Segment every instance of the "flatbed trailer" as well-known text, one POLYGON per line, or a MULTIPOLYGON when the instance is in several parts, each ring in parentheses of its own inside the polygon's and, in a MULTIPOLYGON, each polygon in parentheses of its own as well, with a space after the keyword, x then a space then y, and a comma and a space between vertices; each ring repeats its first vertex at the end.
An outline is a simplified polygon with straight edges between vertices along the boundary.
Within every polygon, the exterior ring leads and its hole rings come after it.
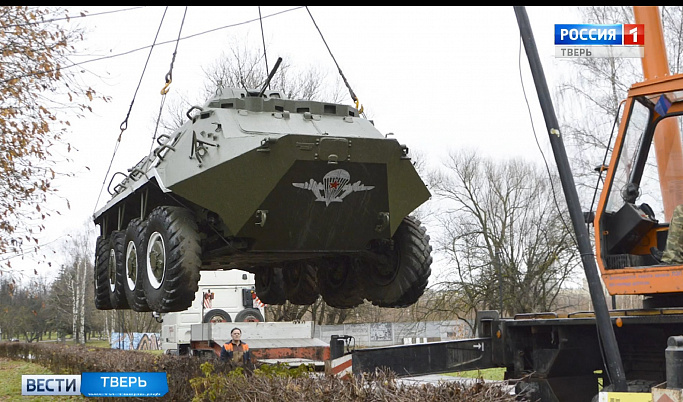
POLYGON ((331 359, 329 343, 313 337, 314 322, 310 321, 302 321, 300 322, 268 322, 212 323, 192 324, 191 329, 191 338, 189 344, 189 353, 194 356, 203 356, 219 358, 224 343, 230 341, 230 333, 234 327, 239 327, 242 332, 244 341, 248 344, 253 361, 272 364, 281 363, 291 366, 297 366, 303 364, 313 365, 319 371, 324 370, 325 361, 331 359))
MULTIPOLYGON (((477 316, 475 338, 461 340, 354 350, 342 356, 334 356, 329 373, 336 374, 333 367, 341 367, 334 360, 345 361, 354 375, 371 372, 379 368, 387 368, 402 376, 409 376, 501 367, 506 369, 504 378, 515 386, 515 393, 529 396, 531 400, 552 401, 589 401, 599 393, 599 384, 609 385, 610 381, 593 312, 578 312, 561 316, 555 313, 521 314, 511 318, 500 318, 497 311, 483 311, 477 316)), ((628 384, 646 384, 650 387, 667 381, 667 346, 669 338, 683 334, 683 309, 661 308, 662 309, 610 310, 610 318, 619 347, 628 384)))

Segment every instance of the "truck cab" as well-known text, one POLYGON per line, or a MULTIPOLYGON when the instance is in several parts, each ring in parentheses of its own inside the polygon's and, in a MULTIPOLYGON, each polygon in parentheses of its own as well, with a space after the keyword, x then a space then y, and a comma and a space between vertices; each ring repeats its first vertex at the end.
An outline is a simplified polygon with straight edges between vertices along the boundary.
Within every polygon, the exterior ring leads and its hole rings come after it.
POLYGON ((683 300, 680 296, 682 266, 663 265, 652 255, 664 250, 669 232, 669 224, 675 207, 683 203, 683 158, 681 152, 680 127, 683 120, 683 103, 680 90, 683 86, 683 74, 649 80, 633 85, 624 104, 622 121, 614 145, 595 219, 596 254, 605 285, 611 295, 646 295, 646 301, 658 301, 647 307, 664 307, 659 300, 678 306, 683 300))

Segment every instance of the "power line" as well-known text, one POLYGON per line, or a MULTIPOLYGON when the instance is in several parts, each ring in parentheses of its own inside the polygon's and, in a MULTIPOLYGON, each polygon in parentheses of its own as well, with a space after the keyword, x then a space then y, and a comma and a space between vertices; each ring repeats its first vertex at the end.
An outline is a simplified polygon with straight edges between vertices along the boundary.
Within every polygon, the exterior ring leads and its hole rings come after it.
MULTIPOLYGON (((297 10, 306 6, 298 6, 292 8, 267 15, 232 24, 219 27, 193 34, 185 36, 179 39, 181 41, 186 40, 225 29, 237 27, 259 21, 263 19, 279 15, 285 13, 297 10)), ((60 69, 64 70, 90 63, 128 55, 133 53, 151 48, 154 45, 148 45, 138 48, 112 55, 105 56, 84 61, 65 66, 61 66, 60 69)), ((12 80, 24 78, 53 72, 53 70, 45 70, 42 71, 15 77, 8 78, 4 80, 0 80, 0 84, 6 83, 12 80)), ((165 41, 156 43, 157 46, 172 43, 176 43, 177 39, 165 41)))

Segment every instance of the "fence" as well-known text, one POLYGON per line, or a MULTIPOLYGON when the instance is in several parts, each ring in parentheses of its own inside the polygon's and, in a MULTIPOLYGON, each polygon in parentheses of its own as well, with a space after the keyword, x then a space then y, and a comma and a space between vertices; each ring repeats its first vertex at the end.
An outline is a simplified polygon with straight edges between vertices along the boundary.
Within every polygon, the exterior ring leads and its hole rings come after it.
POLYGON ((148 333, 128 332, 124 333, 116 332, 112 332, 110 344, 112 349, 137 350, 157 350, 161 349, 161 342, 158 333, 148 333))
POLYGON ((386 346, 409 343, 419 343, 450 340, 463 339, 472 337, 470 326, 462 320, 454 320, 450 321, 434 321, 403 323, 393 323, 389 322, 375 323, 328 325, 315 326, 313 337, 329 342, 332 335, 349 335, 354 337, 355 345, 361 347, 369 347, 386 346))
MULTIPOLYGON (((465 321, 459 320, 450 321, 428 321, 424 322, 396 323, 389 322, 333 325, 314 325, 312 336, 328 343, 333 335, 349 335, 354 337, 354 345, 360 347, 372 347, 431 342, 469 338, 473 336, 470 327, 465 321)), ((111 348, 131 350, 151 350, 160 349, 160 343, 159 334, 151 333, 121 333, 113 332, 111 339, 111 348)))

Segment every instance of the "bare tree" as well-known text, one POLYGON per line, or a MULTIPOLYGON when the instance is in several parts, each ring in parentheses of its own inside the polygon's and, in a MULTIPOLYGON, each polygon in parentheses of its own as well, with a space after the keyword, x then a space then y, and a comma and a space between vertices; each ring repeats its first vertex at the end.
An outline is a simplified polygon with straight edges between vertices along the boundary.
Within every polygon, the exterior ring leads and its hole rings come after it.
POLYGON ((496 309, 512 314, 522 312, 551 310, 561 286, 567 281, 578 262, 576 247, 573 241, 573 233, 563 220, 566 204, 553 186, 547 172, 539 167, 521 160, 495 161, 483 158, 473 151, 452 152, 443 169, 432 174, 430 180, 432 191, 448 208, 438 219, 443 230, 441 238, 437 240, 438 247, 449 257, 448 277, 441 285, 453 291, 450 303, 466 314, 481 308, 496 309))
POLYGON ((52 284, 50 291, 50 305, 49 309, 53 317, 52 324, 57 332, 62 336, 67 333, 72 333, 77 343, 85 343, 86 324, 90 321, 87 317, 89 310, 87 305, 90 298, 86 296, 92 293, 93 264, 90 260, 91 250, 91 241, 88 231, 78 236, 70 236, 63 248, 61 253, 67 260, 62 266, 57 278, 52 284))
POLYGON ((667 45, 667 51, 670 73, 675 74, 680 73, 683 67, 683 6, 661 6, 661 17, 664 33, 665 41, 667 45))
MULTIPOLYGON (((264 55, 257 49, 251 48, 236 41, 230 48, 229 53, 224 53, 216 59, 214 64, 204 69, 207 80, 204 86, 204 97, 211 96, 215 93, 217 84, 227 87, 234 87, 252 89, 259 89, 264 85, 269 73, 266 68, 273 69, 273 63, 267 66, 264 55)), ((327 78, 321 70, 314 67, 300 68, 295 66, 288 60, 283 59, 277 71, 269 85, 270 89, 281 91, 288 99, 323 100, 330 102, 341 102, 341 87, 339 79, 335 80, 335 85, 326 84, 327 78)))
MULTIPOLYGON (((259 49, 250 47, 247 40, 235 40, 229 47, 229 51, 221 54, 213 63, 203 69, 206 78, 202 84, 202 89, 198 99, 193 100, 191 95, 185 94, 171 98, 168 102, 168 111, 159 123, 162 129, 168 131, 173 131, 182 125, 186 119, 186 112, 191 106, 201 104, 207 99, 215 95, 217 87, 233 87, 251 89, 259 89, 264 85, 269 73, 266 68, 273 69, 274 64, 266 65, 265 57, 259 49)), ((269 85, 270 89, 281 91, 285 97, 292 99, 315 100, 339 103, 343 98, 342 83, 340 78, 333 80, 334 84, 330 84, 326 76, 320 69, 313 67, 304 68, 296 67, 291 61, 283 59, 277 71, 269 85)))
POLYGON ((0 282, 0 327, 7 338, 14 337, 23 337, 26 342, 38 341, 49 328, 50 315, 47 306, 48 287, 44 278, 36 278, 24 285, 16 284, 12 279, 8 278, 0 282))

